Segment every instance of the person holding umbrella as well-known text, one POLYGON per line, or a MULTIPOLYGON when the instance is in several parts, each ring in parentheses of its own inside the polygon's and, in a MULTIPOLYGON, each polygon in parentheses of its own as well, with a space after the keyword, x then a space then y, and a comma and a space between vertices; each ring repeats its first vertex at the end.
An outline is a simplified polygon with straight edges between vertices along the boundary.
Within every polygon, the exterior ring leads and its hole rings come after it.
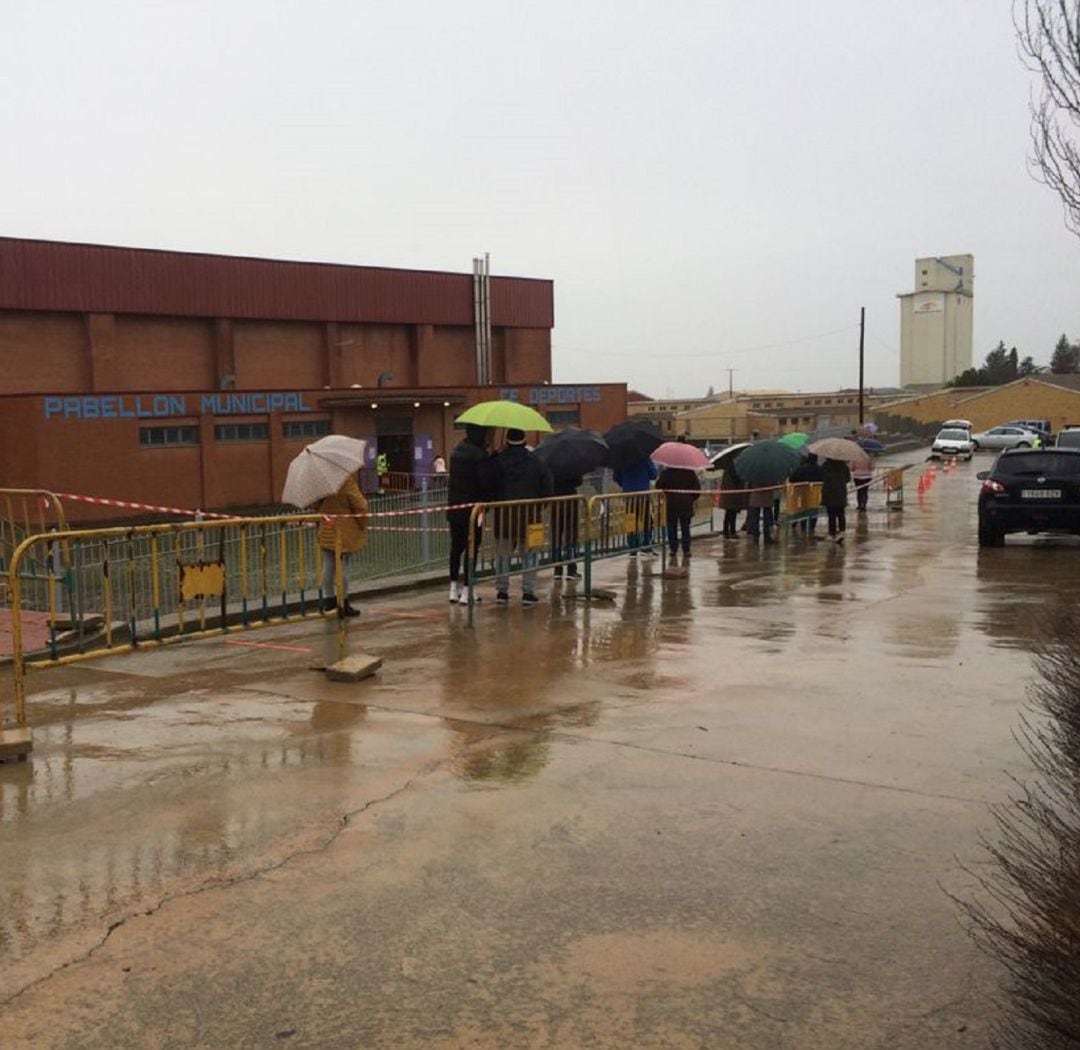
MULTIPOLYGON (((808 452, 803 462, 797 467, 790 480, 796 484, 821 484, 823 480, 822 468, 818 461, 818 457, 813 453, 808 452)), ((816 539, 816 530, 819 513, 817 509, 808 511, 799 524, 801 531, 812 539, 816 539)))
MULTIPOLYGON (((867 513, 870 488, 873 478, 873 466, 868 454, 867 457, 852 464, 851 469, 852 479, 856 492, 856 505, 858 513, 867 513)), ((862 443, 859 439, 858 430, 851 430, 851 439, 862 448, 862 443)))
POLYGON ((614 480, 628 496, 624 503, 626 512, 634 518, 637 527, 626 536, 631 557, 636 557, 640 548, 644 546, 646 555, 654 555, 651 545, 652 522, 650 500, 634 494, 648 493, 659 472, 649 456, 665 442, 660 432, 651 421, 633 418, 618 424, 605 432, 604 437, 609 447, 614 480))
POLYGON ((667 442, 657 448, 652 455, 652 461, 662 467, 655 487, 665 493, 665 511, 668 546, 673 560, 677 557, 680 544, 680 533, 684 564, 690 559, 692 515, 701 487, 697 471, 707 469, 710 461, 700 450, 681 437, 675 442, 667 442))
POLYGON ((845 537, 846 525, 847 486, 851 478, 851 472, 847 462, 839 459, 826 458, 822 466, 822 502, 826 509, 828 520, 828 534, 835 543, 842 543, 845 537))
POLYGON ((748 509, 748 496, 745 491, 745 486, 738 474, 733 462, 729 462, 722 472, 718 499, 720 508, 724 510, 722 529, 722 536, 727 539, 738 539, 738 516, 740 511, 748 509))
MULTIPOLYGON (((567 500, 553 504, 553 558, 557 561, 563 558, 576 557, 580 514, 579 504, 577 500, 567 500)), ((567 497, 577 495, 578 490, 583 481, 583 475, 554 479, 554 497, 567 497)), ((576 561, 569 561, 565 567, 565 575, 567 580, 577 580, 581 578, 576 561)), ((563 565, 556 565, 552 573, 556 580, 562 580, 564 573, 563 565)))
MULTIPOLYGON (((494 500, 504 502, 542 499, 552 496, 554 487, 551 473, 546 465, 525 448, 525 433, 515 427, 506 430, 506 447, 492 458, 490 465, 494 482, 494 500)), ((535 592, 537 575, 532 565, 534 557, 527 544, 528 526, 540 520, 538 507, 495 508, 494 532, 496 543, 496 601, 501 604, 509 603, 509 563, 514 552, 519 550, 523 568, 523 605, 535 606, 539 600, 535 592)))
POLYGON ((366 547, 366 537, 368 504, 357 484, 355 476, 350 473, 335 494, 324 497, 317 505, 317 512, 327 516, 319 525, 317 532, 317 543, 322 552, 322 584, 324 600, 324 611, 328 612, 338 608, 339 617, 359 616, 361 612, 349 603, 349 566, 352 555, 366 547), (343 605, 337 606, 335 582, 335 569, 336 553, 340 548, 343 582, 343 605))
POLYGON ((330 434, 305 447, 289 466, 282 495, 282 501, 302 509, 312 507, 326 516, 317 531, 317 543, 322 552, 322 591, 325 612, 336 608, 336 553, 341 550, 344 581, 343 604, 338 608, 339 616, 355 616, 360 613, 348 603, 348 568, 350 556, 365 547, 368 505, 356 482, 356 473, 364 463, 366 441, 339 434, 330 434))
POLYGON ((795 470, 801 459, 800 453, 775 439, 770 439, 756 442, 740 452, 734 462, 735 469, 748 486, 749 491, 747 529, 749 535, 756 540, 763 534, 764 542, 770 544, 775 542, 772 532, 774 521, 774 502, 780 486, 795 470))
MULTIPOLYGON (((549 468, 554 480, 554 496, 565 497, 576 495, 585 475, 607 464, 609 455, 608 445, 598 434, 575 427, 551 435, 543 440, 535 450, 534 456, 549 468)), ((553 543, 553 561, 559 561, 577 556, 580 507, 578 501, 567 499, 553 504, 552 519, 553 543)), ((576 561, 570 561, 565 567, 566 578, 572 580, 580 579, 576 561)), ((556 580, 563 578, 564 567, 556 564, 553 574, 556 580)))
MULTIPOLYGON (((489 431, 487 427, 466 423, 464 440, 458 444, 451 454, 446 504, 451 508, 446 513, 450 534, 449 573, 449 602, 468 604, 468 594, 460 579, 463 558, 468 549, 468 531, 472 504, 488 500, 493 494, 488 447, 489 431)), ((475 525, 474 549, 479 549, 482 537, 482 522, 478 519, 475 525)), ((466 563, 466 579, 469 567, 466 563)))

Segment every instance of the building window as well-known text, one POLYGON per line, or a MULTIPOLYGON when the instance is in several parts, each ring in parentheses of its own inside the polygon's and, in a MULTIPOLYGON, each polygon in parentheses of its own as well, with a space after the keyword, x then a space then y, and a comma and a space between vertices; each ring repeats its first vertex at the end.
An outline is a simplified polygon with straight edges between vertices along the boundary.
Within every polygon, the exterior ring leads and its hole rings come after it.
POLYGON ((150 448, 199 445, 199 428, 195 426, 163 426, 161 427, 141 427, 139 433, 139 442, 141 447, 150 448))
POLYGON ((215 425, 215 441, 227 443, 236 442, 263 441, 268 439, 268 423, 231 423, 215 425))
POLYGON ((318 438, 328 435, 330 431, 330 420, 318 420, 287 421, 283 423, 283 438, 288 439, 295 439, 318 438))
MULTIPOLYGON (((557 410, 548 412, 546 416, 547 420, 553 429, 557 429, 580 425, 580 410, 575 408, 567 410, 557 410)), ((668 430, 672 429, 670 421, 665 421, 668 430)))

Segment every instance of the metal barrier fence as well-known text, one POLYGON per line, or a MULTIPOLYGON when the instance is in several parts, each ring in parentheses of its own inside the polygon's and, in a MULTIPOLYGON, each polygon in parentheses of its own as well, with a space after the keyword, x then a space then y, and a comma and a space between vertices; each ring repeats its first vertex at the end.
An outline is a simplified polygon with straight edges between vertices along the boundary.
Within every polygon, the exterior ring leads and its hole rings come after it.
MULTIPOLYGON (((13 550, 6 578, 11 610, 13 710, 6 710, 0 684, 0 732, 6 724, 26 728, 26 673, 32 670, 179 640, 323 616, 337 608, 342 613, 348 598, 347 560, 338 549, 332 560, 334 583, 325 578, 327 556, 318 543, 319 526, 329 520, 318 514, 291 514, 266 517, 53 531, 26 536, 13 550), (29 656, 23 636, 35 610, 43 635, 29 656)), ((436 559, 443 564, 446 526, 441 509, 381 511, 368 518, 366 549, 352 559, 353 576, 375 574, 389 561, 397 565, 436 559)), ((339 615, 339 656, 344 654, 346 617, 339 615)))
MULTIPOLYGON (((57 495, 47 490, 0 488, 0 572, 6 574, 13 554, 18 545, 29 535, 46 532, 51 529, 66 530, 67 524, 63 503, 57 495)), ((6 601, 6 580, 0 580, 0 587, 6 601)))
MULTIPOLYGON (((474 613, 476 584, 482 579, 495 578, 498 595, 508 593, 510 576, 522 576, 523 596, 533 592, 535 574, 542 568, 567 567, 581 562, 585 597, 592 594, 591 568, 595 561, 620 555, 637 555, 659 544, 662 570, 666 563, 667 544, 661 532, 666 519, 664 492, 653 490, 643 492, 569 496, 546 499, 481 503, 474 505, 470 517, 465 572, 468 587, 470 623, 474 613)), ((711 503, 710 492, 704 496, 711 503)))

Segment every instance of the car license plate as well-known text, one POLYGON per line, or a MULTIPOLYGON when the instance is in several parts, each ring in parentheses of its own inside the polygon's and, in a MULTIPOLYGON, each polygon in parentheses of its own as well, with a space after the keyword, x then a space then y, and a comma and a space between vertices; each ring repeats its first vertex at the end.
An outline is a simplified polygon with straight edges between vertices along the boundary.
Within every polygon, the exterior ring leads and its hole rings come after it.
POLYGON ((1026 499, 1061 499, 1062 495, 1062 490, 1058 489, 1023 489, 1021 492, 1021 498, 1026 499))

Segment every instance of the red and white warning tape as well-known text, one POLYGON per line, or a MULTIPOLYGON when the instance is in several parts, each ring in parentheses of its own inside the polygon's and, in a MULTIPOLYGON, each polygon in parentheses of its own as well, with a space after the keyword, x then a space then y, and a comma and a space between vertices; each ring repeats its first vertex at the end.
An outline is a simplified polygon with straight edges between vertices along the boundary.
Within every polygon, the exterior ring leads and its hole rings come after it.
MULTIPOLYGON (((176 507, 64 492, 59 492, 55 494, 62 499, 94 505, 166 514, 197 519, 231 520, 239 515, 176 507)), ((427 507, 380 511, 368 511, 367 519, 381 519, 437 515, 453 510, 470 510, 474 503, 460 503, 451 505, 440 504, 427 507)), ((729 494, 745 494, 766 491, 779 491, 783 484, 777 485, 732 489, 714 488, 666 490, 672 493, 714 496, 729 494)), ((429 531, 422 527, 397 526, 383 531, 429 531)), ((885 481, 888 471, 875 476, 869 484, 877 484, 885 481)), ((322 515, 328 523, 336 517, 353 517, 352 515, 322 515)), ((628 497, 646 495, 645 492, 629 492, 622 494, 628 497)))

